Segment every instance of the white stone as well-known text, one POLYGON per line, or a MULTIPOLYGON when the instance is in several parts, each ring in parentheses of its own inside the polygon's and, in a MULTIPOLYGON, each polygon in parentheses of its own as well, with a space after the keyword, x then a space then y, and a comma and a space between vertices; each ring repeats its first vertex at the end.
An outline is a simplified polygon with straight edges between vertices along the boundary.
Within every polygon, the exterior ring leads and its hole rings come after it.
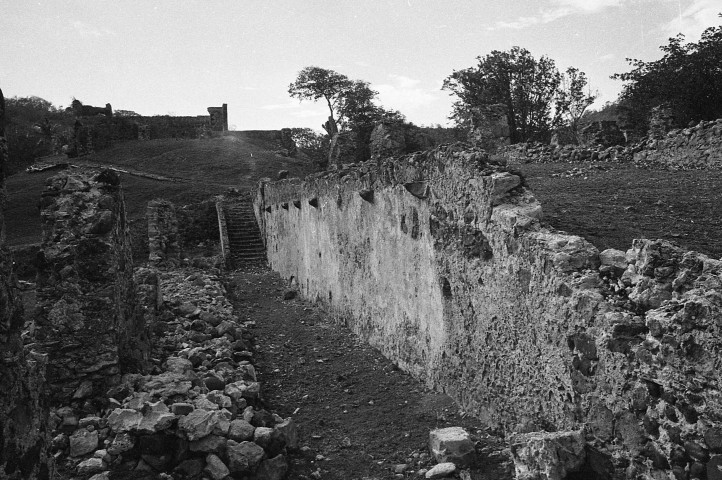
POLYGON ((475 459, 475 451, 474 444, 467 431, 460 427, 449 427, 434 430, 430 432, 429 439, 429 447, 432 454, 438 463, 442 463, 451 462, 459 466, 471 465, 475 459))
POLYGON ((445 478, 453 474, 456 470, 456 464, 449 462, 440 463, 428 470, 425 474, 425 479, 432 479, 445 478))

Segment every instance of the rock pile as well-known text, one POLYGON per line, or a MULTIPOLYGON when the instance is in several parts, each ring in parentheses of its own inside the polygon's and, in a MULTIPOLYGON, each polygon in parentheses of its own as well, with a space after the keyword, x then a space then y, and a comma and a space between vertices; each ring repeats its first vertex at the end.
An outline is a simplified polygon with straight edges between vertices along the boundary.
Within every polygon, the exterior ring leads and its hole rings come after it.
POLYGON ((253 364, 251 324, 239 326, 219 279, 197 270, 177 270, 158 273, 164 306, 153 329, 159 341, 154 342, 153 360, 156 365, 151 375, 132 374, 124 375, 120 384, 110 389, 101 409, 94 411, 66 406, 56 409, 52 418, 56 426, 52 447, 56 459, 62 469, 96 480, 109 478, 109 471, 126 472, 134 478, 156 478, 162 472, 178 479, 206 478, 216 480, 253 475, 258 480, 284 479, 288 466, 285 453, 298 447, 296 427, 291 417, 284 419, 264 409, 261 399, 261 390, 253 364))
POLYGON ((581 146, 571 145, 553 145, 538 143, 523 143, 502 147, 498 154, 511 163, 574 163, 596 161, 618 163, 629 163, 641 168, 663 168, 675 170, 714 169, 722 168, 722 118, 715 121, 701 121, 697 125, 683 129, 671 130, 661 137, 658 131, 651 132, 649 137, 635 144, 606 146, 602 145, 581 146))

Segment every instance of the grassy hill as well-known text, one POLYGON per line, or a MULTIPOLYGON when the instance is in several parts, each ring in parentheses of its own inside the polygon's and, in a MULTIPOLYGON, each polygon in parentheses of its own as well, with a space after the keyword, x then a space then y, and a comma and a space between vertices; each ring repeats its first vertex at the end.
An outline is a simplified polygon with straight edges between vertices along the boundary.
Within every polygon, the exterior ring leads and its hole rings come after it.
MULTIPOLYGON (((722 189, 722 171, 686 171, 640 170, 631 165, 586 164, 534 164, 516 165, 525 175, 532 190, 542 204, 546 221, 552 227, 585 237, 601 249, 611 247, 626 250, 634 238, 664 238, 717 258, 722 257, 722 205, 719 194, 722 189)), ((253 189, 261 177, 275 178, 279 170, 288 170, 291 176, 303 177, 312 171, 311 161, 283 157, 273 153, 279 146, 270 137, 254 132, 233 132, 233 136, 204 140, 161 140, 122 143, 94 155, 72 160, 77 164, 92 163, 168 177, 175 181, 163 181, 132 175, 121 175, 130 223, 137 222, 140 235, 147 202, 154 198, 163 197, 179 205, 194 203, 224 192, 229 188, 253 189)), ((6 213, 8 245, 17 245, 38 242, 40 238, 40 220, 37 206, 46 178, 55 175, 57 171, 28 174, 24 172, 10 177, 7 182, 8 198, 6 213)))
MULTIPOLYGON (((303 158, 293 159, 272 153, 279 147, 273 142, 254 135, 234 131, 232 135, 209 139, 165 139, 123 142, 89 156, 67 160, 62 157, 57 161, 68 161, 75 165, 105 165, 169 178, 174 181, 165 181, 133 175, 120 175, 125 195, 129 219, 132 221, 144 217, 147 202, 154 198, 165 198, 179 205, 194 203, 225 192, 230 188, 253 189, 260 178, 267 177, 275 178, 280 170, 288 170, 290 176, 302 177, 312 172, 311 162, 303 158)), ((38 204, 46 178, 58 174, 58 169, 36 173, 21 172, 6 179, 8 198, 6 208, 7 244, 11 246, 39 242, 41 233, 38 204)))

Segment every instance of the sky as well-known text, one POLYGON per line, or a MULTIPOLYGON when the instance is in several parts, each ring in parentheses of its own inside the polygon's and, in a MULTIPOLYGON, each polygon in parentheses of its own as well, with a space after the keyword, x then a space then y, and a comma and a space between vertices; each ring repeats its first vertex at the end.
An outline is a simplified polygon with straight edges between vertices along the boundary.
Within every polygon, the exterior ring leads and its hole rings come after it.
POLYGON ((661 57, 659 46, 678 33, 695 42, 706 27, 722 24, 720 0, 241 0, 54 0, 50 1, 0 0, 0 85, 6 97, 37 95, 59 106, 68 106, 74 98, 98 107, 110 102, 114 109, 132 110, 143 115, 207 115, 206 107, 228 103, 230 129, 241 130, 307 127, 319 130, 329 112, 324 104, 289 98, 288 87, 302 68, 312 65, 334 70, 353 79, 368 81, 379 94, 379 105, 398 110, 417 125, 447 124, 453 98, 440 88, 446 76, 476 64, 476 57, 517 45, 528 49, 536 58, 545 55, 553 59, 561 71, 572 65, 584 71, 599 96, 596 106, 615 100, 623 85, 608 76, 630 70, 625 57, 652 61, 661 57))

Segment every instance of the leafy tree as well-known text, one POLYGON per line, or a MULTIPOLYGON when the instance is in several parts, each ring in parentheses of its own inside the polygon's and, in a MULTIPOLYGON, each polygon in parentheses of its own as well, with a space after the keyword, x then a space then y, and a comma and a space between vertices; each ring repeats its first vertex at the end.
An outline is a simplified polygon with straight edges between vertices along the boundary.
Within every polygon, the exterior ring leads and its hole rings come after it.
POLYGON ((116 110, 113 112, 114 116, 121 117, 140 117, 141 115, 135 112, 136 111, 124 110, 116 110))
POLYGON ((310 128, 291 128, 291 137, 299 150, 310 158, 321 170, 327 166, 328 160, 329 139, 327 135, 320 134, 310 128))
POLYGON ((352 80, 340 73, 318 67, 305 67, 298 75, 296 81, 289 86, 289 95, 301 99, 319 100, 323 98, 329 107, 331 125, 325 128, 330 135, 339 130, 356 130, 363 126, 382 120, 404 122, 404 117, 399 112, 387 110, 374 103, 379 92, 372 90, 369 83, 361 80, 352 80))
POLYGON ((528 50, 516 46, 508 51, 495 50, 483 57, 477 57, 478 65, 462 70, 456 71, 444 80, 443 89, 450 91, 459 98, 454 104, 451 118, 464 125, 470 124, 474 114, 473 109, 484 105, 503 104, 506 108, 512 143, 548 137, 551 127, 551 110, 555 94, 560 81, 560 75, 553 60, 543 56, 537 61, 528 50))
MULTIPOLYGON (((313 66, 309 66, 300 71, 295 81, 289 85, 288 93, 293 97, 303 100, 312 100, 316 101, 323 98, 326 102, 328 106, 330 114, 329 120, 332 125, 329 126, 331 130, 338 129, 339 104, 343 94, 353 87, 354 83, 346 76, 335 71, 313 66)), ((333 130, 327 133, 332 134, 333 130)))
POLYGON ((619 99, 619 104, 630 126, 643 133, 648 129, 648 120, 651 108, 664 104, 671 106, 677 126, 683 126, 691 121, 710 120, 722 117, 722 25, 706 28, 698 42, 684 43, 684 36, 680 34, 668 40, 668 44, 660 47, 664 54, 660 60, 647 62, 637 59, 626 59, 633 68, 630 72, 614 74, 612 78, 626 82, 619 99))
POLYGON ((565 73, 561 75, 559 86, 556 93, 555 104, 555 113, 553 123, 556 128, 562 128, 567 130, 575 140, 578 140, 579 129, 580 123, 587 109, 598 98, 588 88, 586 74, 578 69, 573 67, 568 67, 565 73))

